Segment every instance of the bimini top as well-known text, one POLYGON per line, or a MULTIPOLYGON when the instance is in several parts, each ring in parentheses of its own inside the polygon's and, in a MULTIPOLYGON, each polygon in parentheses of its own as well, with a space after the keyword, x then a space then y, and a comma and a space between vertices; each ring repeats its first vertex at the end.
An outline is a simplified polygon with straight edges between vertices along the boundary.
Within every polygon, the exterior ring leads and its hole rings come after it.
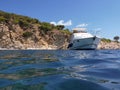
POLYGON ((86 28, 74 28, 73 31, 73 33, 87 33, 86 28))
POLYGON ((87 33, 86 28, 74 28, 73 31, 72 40, 79 39, 88 38, 93 37, 93 35, 89 33, 87 33))

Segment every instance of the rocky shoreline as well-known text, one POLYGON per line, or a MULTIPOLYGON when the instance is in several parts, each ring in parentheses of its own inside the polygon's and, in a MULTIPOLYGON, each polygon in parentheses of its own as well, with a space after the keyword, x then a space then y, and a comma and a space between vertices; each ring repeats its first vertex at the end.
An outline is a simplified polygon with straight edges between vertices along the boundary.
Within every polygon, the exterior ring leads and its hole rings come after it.
POLYGON ((102 40, 98 46, 98 49, 120 49, 120 43, 118 42, 113 41, 109 42, 104 42, 102 40))
MULTIPOLYGON (((26 48, 28 47, 24 48, 26 47, 22 48, 24 47, 20 48, 0 48, 0 50, 59 50, 57 49, 67 50, 67 46, 68 44, 67 42, 66 46, 63 46, 60 48, 56 46, 48 45, 48 46, 34 47, 30 47, 26 48)), ((120 43, 116 42, 113 41, 108 43, 109 42, 105 42, 101 41, 100 44, 99 44, 97 49, 100 50, 108 50, 112 49, 113 50, 120 49, 120 43)))

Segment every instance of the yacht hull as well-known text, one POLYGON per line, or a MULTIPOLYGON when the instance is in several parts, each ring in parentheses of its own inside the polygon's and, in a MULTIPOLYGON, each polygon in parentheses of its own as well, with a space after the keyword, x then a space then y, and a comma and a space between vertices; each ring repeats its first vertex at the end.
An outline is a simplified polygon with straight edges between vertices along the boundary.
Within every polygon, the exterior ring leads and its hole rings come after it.
POLYGON ((85 38, 81 39, 77 39, 73 40, 73 42, 68 45, 68 48, 74 50, 92 50, 97 49, 97 47, 100 41, 100 38, 99 38, 95 36, 96 37, 85 38))

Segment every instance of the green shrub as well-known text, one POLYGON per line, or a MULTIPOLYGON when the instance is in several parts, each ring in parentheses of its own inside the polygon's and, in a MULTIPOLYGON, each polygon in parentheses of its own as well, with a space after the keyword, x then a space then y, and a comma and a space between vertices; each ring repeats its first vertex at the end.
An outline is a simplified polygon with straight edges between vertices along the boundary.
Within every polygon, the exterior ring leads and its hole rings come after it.
POLYGON ((59 30, 62 30, 66 27, 63 25, 58 25, 55 27, 59 30))
POLYGON ((42 25, 38 28, 40 28, 40 30, 42 30, 46 33, 48 31, 52 30, 53 28, 53 26, 51 24, 44 22, 40 24, 42 25))
POLYGON ((24 32, 22 36, 25 38, 28 38, 32 36, 34 34, 31 32, 26 31, 28 32, 24 32))
POLYGON ((70 29, 64 29, 66 30, 62 30, 60 31, 66 34, 70 35, 72 33, 68 30, 70 29))
POLYGON ((39 23, 41 22, 37 19, 33 19, 32 22, 35 23, 39 23))
POLYGON ((7 13, 3 15, 5 16, 4 17, 9 20, 11 18, 11 14, 7 13))
POLYGON ((0 16, 0 23, 3 22, 7 21, 6 20, 3 16, 0 16))
POLYGON ((20 20, 19 23, 20 27, 23 28, 29 28, 30 25, 29 22, 23 21, 20 20))
POLYGON ((110 39, 102 38, 101 41, 109 43, 112 41, 110 39))

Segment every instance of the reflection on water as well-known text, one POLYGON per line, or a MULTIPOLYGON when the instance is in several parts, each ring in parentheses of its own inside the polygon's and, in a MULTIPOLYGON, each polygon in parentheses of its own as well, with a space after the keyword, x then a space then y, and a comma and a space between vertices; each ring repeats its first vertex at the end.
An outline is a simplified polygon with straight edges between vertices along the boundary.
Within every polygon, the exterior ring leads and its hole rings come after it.
POLYGON ((19 71, 16 71, 18 72, 11 74, 13 73, 9 74, 0 74, 1 79, 2 78, 9 79, 13 80, 11 79, 16 80, 27 78, 41 76, 52 75, 60 73, 60 71, 57 71, 57 69, 48 68, 44 69, 34 69, 30 68, 32 69, 27 69, 19 71))
POLYGON ((0 90, 51 90, 120 90, 120 55, 119 57, 120 50, 92 50, 88 51, 64 50, 46 51, 48 50, 13 50, 7 51, 0 51, 0 90))
POLYGON ((41 83, 37 85, 24 85, 20 83, 15 84, 10 86, 7 86, 3 88, 0 89, 1 90, 44 90, 44 85, 45 87, 46 83, 41 83))

